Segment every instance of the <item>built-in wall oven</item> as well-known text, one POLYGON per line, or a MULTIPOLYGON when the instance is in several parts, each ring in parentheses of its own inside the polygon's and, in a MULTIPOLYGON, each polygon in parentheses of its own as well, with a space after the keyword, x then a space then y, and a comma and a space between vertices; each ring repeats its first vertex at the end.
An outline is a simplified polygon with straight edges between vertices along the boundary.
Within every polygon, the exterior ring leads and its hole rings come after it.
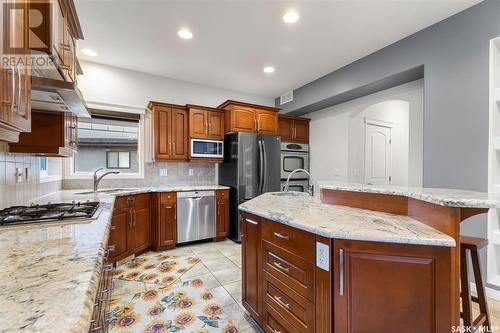
MULTIPOLYGON (((304 169, 309 171, 309 145, 307 144, 290 143, 282 142, 281 145, 281 179, 286 181, 287 178, 292 171, 296 169, 304 169)), ((300 173, 295 173, 292 177, 292 179, 307 179, 307 175, 300 173)))
POLYGON ((223 150, 224 146, 223 141, 216 140, 196 139, 191 139, 191 157, 218 158, 224 158, 224 152, 223 150))

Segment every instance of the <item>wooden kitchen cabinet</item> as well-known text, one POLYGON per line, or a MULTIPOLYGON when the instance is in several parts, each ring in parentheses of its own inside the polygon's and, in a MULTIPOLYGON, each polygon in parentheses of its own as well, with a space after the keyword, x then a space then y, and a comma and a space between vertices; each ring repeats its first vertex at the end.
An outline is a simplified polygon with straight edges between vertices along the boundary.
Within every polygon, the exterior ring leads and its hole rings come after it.
POLYGON ((187 161, 189 154, 188 142, 189 140, 189 129, 188 112, 184 106, 163 103, 151 102, 148 107, 153 113, 153 153, 155 161, 187 161))
POLYGON ((70 113, 59 113, 40 112, 34 110, 31 115, 33 127, 30 133, 20 133, 18 142, 9 144, 10 152, 19 153, 27 153, 47 156, 60 157, 72 157, 77 148, 77 140, 78 118, 74 115, 70 113))
POLYGON ((242 233, 241 237, 242 245, 242 303, 245 308, 250 314, 252 318, 262 325, 262 298, 261 245, 261 220, 259 217, 244 213, 241 213, 241 229, 242 233))
POLYGON ((229 100, 217 107, 225 110, 225 132, 250 132, 266 134, 278 134, 278 113, 279 109, 271 107, 263 106, 229 100))
POLYGON ((111 261, 115 262, 134 254, 142 253, 150 247, 151 203, 151 194, 139 194, 129 196, 117 197, 115 201, 111 223, 111 227, 109 245, 115 245, 115 250, 112 254, 111 261))
POLYGON ((279 130, 278 133, 281 137, 281 142, 305 143, 305 144, 309 143, 309 125, 310 119, 301 117, 290 116, 284 115, 278 115, 278 126, 279 130))
POLYGON ((174 248, 176 244, 177 222, 177 208, 176 193, 174 192, 156 193, 156 206, 155 221, 152 233, 153 234, 152 245, 155 250, 162 250, 174 248))
POLYGON ((190 138, 197 138, 219 140, 223 140, 224 136, 224 111, 218 109, 194 105, 187 105, 189 112, 189 130, 190 138))
POLYGON ((452 274, 450 256, 450 248, 428 246, 341 240, 334 240, 333 264, 334 276, 334 332, 358 333, 373 332, 449 332, 452 316, 450 303, 452 298, 449 286, 452 274))
POLYGON ((216 193, 216 240, 219 241, 225 240, 229 233, 229 190, 217 190, 216 193))
POLYGON ((19 0, 11 1, 0 1, 0 2, 0 17, 2 17, 7 21, 3 23, 5 27, 14 27, 9 31, 7 31, 0 36, 0 56, 5 57, 10 56, 12 62, 6 63, 2 62, 0 69, 0 140, 8 142, 17 142, 19 133, 24 132, 29 132, 31 127, 30 115, 31 113, 31 76, 30 69, 21 63, 28 63, 29 45, 25 42, 28 38, 29 34, 28 23, 26 20, 22 21, 23 17, 28 17, 29 9, 28 2, 19 0), (15 8, 17 12, 23 15, 7 15, 4 11, 8 8, 15 8), (15 47, 8 47, 10 41, 17 41, 15 47))

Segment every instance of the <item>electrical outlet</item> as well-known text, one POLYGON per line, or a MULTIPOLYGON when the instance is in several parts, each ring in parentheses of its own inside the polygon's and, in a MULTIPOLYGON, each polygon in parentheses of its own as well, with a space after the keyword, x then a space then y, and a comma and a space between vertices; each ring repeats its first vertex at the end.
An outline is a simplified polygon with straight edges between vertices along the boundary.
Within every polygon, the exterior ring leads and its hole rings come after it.
POLYGON ((329 246, 326 244, 320 242, 316 242, 316 266, 326 271, 329 271, 329 246))
POLYGON ((160 177, 167 177, 168 175, 168 169, 159 169, 159 173, 160 177))
POLYGON ((191 168, 189 168, 189 176, 193 176, 194 174, 194 170, 191 168))
POLYGON ((19 167, 17 167, 16 170, 16 181, 17 183, 21 183, 23 180, 24 176, 23 169, 19 167))

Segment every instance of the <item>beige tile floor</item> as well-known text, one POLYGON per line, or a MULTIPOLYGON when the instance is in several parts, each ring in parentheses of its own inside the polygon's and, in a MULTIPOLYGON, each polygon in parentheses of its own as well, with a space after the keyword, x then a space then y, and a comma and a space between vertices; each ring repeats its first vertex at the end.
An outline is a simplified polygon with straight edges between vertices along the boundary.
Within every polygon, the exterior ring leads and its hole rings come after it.
MULTIPOLYGON (((241 305, 241 245, 228 240, 221 242, 213 242, 181 247, 165 252, 170 255, 183 255, 194 254, 200 258, 201 262, 197 264, 185 274, 181 276, 179 283, 196 278, 200 278, 204 281, 205 287, 209 289, 219 302, 221 302, 225 312, 240 331, 245 333, 262 332, 255 324, 241 305)), ((129 294, 131 295, 159 287, 156 284, 131 281, 114 280, 114 287, 113 296, 129 294)))
MULTIPOLYGON (((241 292, 241 245, 228 240, 215 243, 206 243, 189 246, 185 246, 167 251, 167 254, 174 255, 181 255, 194 254, 200 258, 201 262, 196 265, 180 278, 180 282, 187 279, 200 278, 204 281, 206 287, 221 301, 225 311, 235 323, 241 332, 249 333, 258 332, 262 332, 252 320, 244 309, 241 304, 242 297, 241 292)), ((151 289, 157 287, 155 284, 130 281, 115 280, 114 295, 133 294, 151 289)), ((489 298, 488 302, 492 324, 496 327, 496 331, 500 332, 500 301, 489 298)), ((473 315, 478 316, 478 308, 477 304, 473 303, 473 315)))

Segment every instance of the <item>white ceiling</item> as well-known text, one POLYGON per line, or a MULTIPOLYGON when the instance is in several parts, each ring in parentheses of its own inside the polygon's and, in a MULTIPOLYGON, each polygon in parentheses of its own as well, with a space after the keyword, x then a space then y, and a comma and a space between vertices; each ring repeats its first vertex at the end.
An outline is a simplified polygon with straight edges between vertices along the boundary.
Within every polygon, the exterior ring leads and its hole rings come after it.
POLYGON ((78 53, 81 59, 197 83, 239 91, 260 96, 276 97, 284 92, 298 87, 480 2, 480 0, 342 0, 329 1, 311 0, 306 1, 254 0, 75 0, 85 38, 79 45, 80 49, 89 48, 97 52, 98 56, 94 58, 78 53), (286 25, 281 18, 285 11, 290 8, 297 9, 301 19, 293 25, 286 25), (192 40, 182 40, 176 34, 181 27, 187 27, 195 34, 192 40), (273 65, 277 70, 272 74, 265 74, 262 70, 265 65, 273 65))

